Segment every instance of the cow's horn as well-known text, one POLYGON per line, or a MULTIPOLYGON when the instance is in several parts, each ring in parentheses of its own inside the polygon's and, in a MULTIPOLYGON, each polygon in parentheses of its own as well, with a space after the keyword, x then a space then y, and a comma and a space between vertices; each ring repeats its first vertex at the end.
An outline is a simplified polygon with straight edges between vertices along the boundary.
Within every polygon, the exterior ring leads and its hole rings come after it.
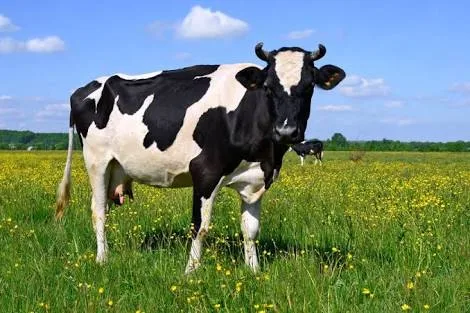
POLYGON ((255 46, 255 52, 259 59, 260 58, 262 60, 267 62, 269 57, 269 52, 266 51, 262 49, 264 43, 260 42, 255 46))
POLYGON ((326 53, 326 48, 321 44, 319 44, 319 49, 311 53, 311 60, 314 61, 315 61, 322 58, 326 53))

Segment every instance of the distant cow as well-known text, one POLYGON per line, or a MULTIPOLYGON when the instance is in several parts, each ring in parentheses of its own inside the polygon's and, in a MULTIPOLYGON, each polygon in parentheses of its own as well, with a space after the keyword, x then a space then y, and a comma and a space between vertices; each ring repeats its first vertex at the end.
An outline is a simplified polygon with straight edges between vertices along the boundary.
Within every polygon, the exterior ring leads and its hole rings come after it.
POLYGON ((69 145, 63 179, 59 187, 55 216, 60 219, 70 196, 70 180, 73 130, 75 126, 83 146, 83 154, 92 190, 92 217, 97 243, 97 262, 105 262, 108 252, 105 227, 107 205, 114 203, 122 204, 126 195, 132 196, 132 181, 159 187, 193 187, 192 226, 193 238, 186 273, 200 266, 203 238, 208 233, 214 199, 219 189, 224 186, 234 188, 241 196, 241 226, 244 239, 245 261, 254 271, 259 267, 255 243, 259 228, 260 205, 262 196, 279 173, 284 155, 290 144, 301 142, 304 138, 314 86, 328 90, 334 88, 345 76, 344 70, 330 64, 317 69, 313 63, 325 55, 326 49, 321 44, 317 51, 309 52, 299 48, 283 48, 269 52, 264 50, 261 43, 255 47, 256 56, 267 63, 263 69, 253 64, 200 65, 176 70, 157 72, 136 76, 120 74, 99 78, 76 90, 71 97, 69 145))
POLYGON ((301 165, 303 166, 304 164, 304 160, 305 156, 310 155, 316 156, 315 157, 315 165, 316 165, 318 161, 322 166, 323 150, 323 143, 319 140, 311 140, 307 141, 304 141, 300 143, 296 144, 291 147, 299 156, 301 161, 301 165))

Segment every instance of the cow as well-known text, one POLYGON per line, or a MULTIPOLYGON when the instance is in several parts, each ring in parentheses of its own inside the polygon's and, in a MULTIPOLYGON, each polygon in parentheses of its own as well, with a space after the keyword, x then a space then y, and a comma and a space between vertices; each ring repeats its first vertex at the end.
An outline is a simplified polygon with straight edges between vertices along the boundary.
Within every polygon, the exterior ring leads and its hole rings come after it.
POLYGON ((302 167, 304 164, 304 159, 306 155, 311 155, 315 156, 315 165, 316 165, 318 161, 320 165, 322 165, 323 151, 323 142, 319 140, 311 140, 307 141, 304 141, 300 143, 291 146, 290 150, 291 148, 300 158, 302 167))
POLYGON ((314 53, 297 47, 285 47, 271 51, 263 50, 263 43, 255 45, 255 55, 266 63, 264 67, 249 63, 212 65, 198 65, 175 70, 169 70, 134 76, 119 74, 97 78, 74 92, 70 99, 69 144, 63 178, 58 188, 55 219, 60 219, 70 198, 70 180, 73 132, 75 127, 83 148, 83 156, 92 190, 91 204, 92 220, 97 242, 96 263, 104 263, 109 255, 105 231, 106 212, 111 203, 122 204, 126 195, 132 197, 132 182, 136 182, 162 188, 192 187, 192 241, 185 273, 190 273, 200 265, 203 240, 208 231, 215 197, 221 187, 226 186, 238 191, 241 199, 241 227, 244 240, 245 263, 255 272, 259 269, 255 242, 259 229, 260 208, 262 196, 279 174, 283 156, 290 145, 303 141, 315 85, 328 91, 333 88, 345 78, 345 72, 337 66, 327 65, 317 68, 313 63, 325 55, 326 49, 321 43, 314 53))

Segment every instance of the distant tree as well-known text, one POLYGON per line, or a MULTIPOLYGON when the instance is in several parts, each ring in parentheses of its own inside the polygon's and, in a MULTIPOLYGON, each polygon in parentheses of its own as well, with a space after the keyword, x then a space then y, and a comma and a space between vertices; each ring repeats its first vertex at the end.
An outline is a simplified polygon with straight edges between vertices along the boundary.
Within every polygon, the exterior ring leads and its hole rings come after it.
POLYGON ((346 148, 348 144, 347 141, 346 137, 340 133, 334 133, 331 139, 331 144, 337 148, 342 149, 342 148, 346 148))

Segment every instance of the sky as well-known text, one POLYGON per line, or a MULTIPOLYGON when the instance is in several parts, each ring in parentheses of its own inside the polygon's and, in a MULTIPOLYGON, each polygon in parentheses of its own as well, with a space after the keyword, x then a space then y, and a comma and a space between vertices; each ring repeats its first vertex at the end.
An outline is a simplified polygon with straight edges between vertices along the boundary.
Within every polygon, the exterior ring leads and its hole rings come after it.
POLYGON ((340 131, 348 140, 388 139, 406 141, 470 141, 470 24, 469 19, 470 1, 375 1, 371 0, 287 1, 106 1, 0 0, 0 129, 29 130, 40 132, 66 132, 68 128, 69 97, 75 89, 98 77, 118 73, 137 74, 184 67, 196 64, 253 63, 265 66, 254 54, 255 43, 263 42, 266 50, 297 46, 314 51, 320 42, 328 48, 325 57, 315 63, 318 67, 332 63, 346 70, 347 78, 332 91, 315 89, 306 137, 325 139, 340 131))

